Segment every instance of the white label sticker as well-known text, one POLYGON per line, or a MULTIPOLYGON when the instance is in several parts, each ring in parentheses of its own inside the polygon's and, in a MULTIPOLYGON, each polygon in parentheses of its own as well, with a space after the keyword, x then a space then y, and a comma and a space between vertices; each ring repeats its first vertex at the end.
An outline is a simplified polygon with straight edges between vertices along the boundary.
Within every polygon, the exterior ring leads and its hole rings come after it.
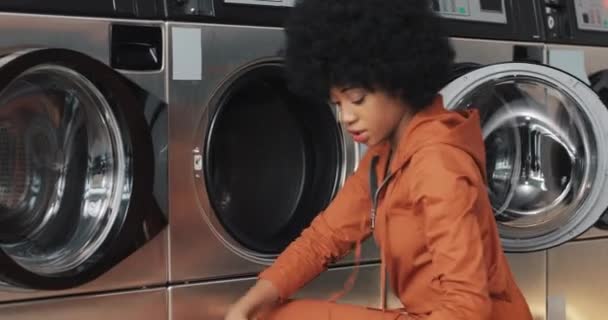
POLYGON ((201 28, 194 28, 172 27, 172 76, 173 80, 202 80, 202 53, 201 28))
POLYGON ((590 85, 590 81, 587 75, 585 67, 585 56, 583 50, 555 49, 550 49, 549 52, 548 59, 549 65, 557 68, 567 72, 578 78, 584 82, 590 85))

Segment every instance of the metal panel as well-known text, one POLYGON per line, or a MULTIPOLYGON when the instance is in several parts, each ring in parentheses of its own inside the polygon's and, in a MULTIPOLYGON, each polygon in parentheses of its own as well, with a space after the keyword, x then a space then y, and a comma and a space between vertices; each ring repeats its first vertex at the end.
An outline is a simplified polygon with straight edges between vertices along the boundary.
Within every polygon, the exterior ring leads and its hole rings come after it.
POLYGON ((608 54, 608 48, 604 47, 585 46, 565 45, 547 45, 547 50, 573 50, 582 52, 584 55, 585 68, 588 75, 603 70, 608 70, 608 61, 606 61, 606 57, 608 54))
MULTIPOLYGON (((172 281, 204 279, 229 275, 237 276, 252 275, 260 269, 258 265, 245 259, 226 248, 213 233, 205 219, 213 212, 205 212, 199 203, 193 176, 192 159, 194 146, 205 137, 195 137, 200 122, 205 119, 209 101, 214 91, 229 74, 257 59, 276 56, 283 39, 281 30, 270 28, 248 28, 233 26, 222 26, 191 24, 172 24, 168 26, 169 42, 173 44, 173 28, 189 28, 200 30, 201 40, 191 39, 191 46, 202 46, 201 56, 191 59, 202 59, 201 81, 193 80, 174 80, 173 74, 169 80, 170 126, 169 131, 170 155, 169 178, 171 226, 171 272, 170 277, 172 281)), ((171 69, 175 59, 172 55, 169 64, 171 69)))
POLYGON ((546 281, 547 277, 546 272, 546 251, 539 251, 539 252, 520 254, 508 254, 507 258, 517 284, 524 296, 530 308, 535 320, 546 320, 546 281))
POLYGON ((7 301, 28 299, 72 294, 77 293, 109 290, 123 288, 137 288, 155 285, 162 285, 166 283, 168 275, 167 266, 167 251, 168 233, 165 229, 156 237, 108 272, 92 282, 88 284, 74 289, 62 291, 3 291, 0 287, 0 301, 7 301))
MULTIPOLYGON (((246 278, 172 287, 170 289, 170 320, 196 320, 200 319, 211 320, 223 320, 226 312, 230 306, 254 284, 256 278, 246 278)), ((378 307, 380 302, 379 273, 379 265, 361 266, 354 288, 338 302, 374 307, 378 307)), ((295 298, 320 299, 326 299, 333 293, 342 289, 347 278, 352 273, 352 268, 340 268, 325 272, 312 282, 297 293, 295 298)))
MULTIPOLYGON (((196 55, 179 55, 193 61, 202 60, 202 64, 192 63, 199 66, 202 70, 184 75, 170 72, 169 85, 170 89, 169 96, 171 125, 169 136, 171 148, 170 158, 171 238, 171 265, 170 280, 176 282, 249 276, 254 275, 265 267, 267 262, 253 261, 238 251, 239 245, 235 243, 233 247, 229 249, 225 242, 231 241, 231 236, 224 231, 219 223, 213 223, 217 219, 206 199, 206 195, 195 186, 196 180, 203 178, 194 174, 194 156, 200 156, 198 147, 204 140, 204 133, 198 133, 201 124, 208 124, 210 100, 218 88, 232 75, 243 68, 264 59, 279 59, 282 54, 284 39, 283 29, 277 28, 203 24, 169 23, 168 28, 170 46, 179 45, 182 50, 188 50, 188 45, 196 55), (185 39, 183 35, 190 35, 191 39, 185 39), (174 32, 178 31, 179 40, 174 32), (192 29, 192 33, 184 29, 192 29), (200 39, 194 38, 200 35, 200 39)), ((379 255, 372 238, 363 245, 362 256, 365 260, 379 260, 379 255)), ((170 56, 169 67, 171 71, 176 63, 181 65, 185 61, 176 61, 176 56, 170 56)), ((352 262, 352 255, 345 258, 342 263, 352 262)))
MULTIPOLYGON (((160 26, 164 31, 164 23, 160 21, 138 21, 115 19, 88 18, 8 13, 0 13, 0 53, 6 53, 14 51, 17 47, 46 47, 71 49, 88 55, 108 65, 110 58, 110 32, 112 23, 135 24, 149 26, 160 26)), ((29 291, 11 292, 0 290, 0 301, 9 301, 70 294, 85 292, 113 290, 120 288, 136 288, 166 283, 168 275, 168 231, 166 230, 109 272, 89 284, 75 289, 63 291, 29 291)), ((166 94, 166 89, 165 67, 163 62, 163 67, 160 71, 148 72, 124 72, 125 75, 141 87, 163 101, 167 101, 166 94)), ((167 56, 165 51, 163 57, 167 56)))
POLYGON ((464 62, 471 62, 484 65, 502 62, 513 62, 516 55, 516 50, 526 53, 528 59, 536 59, 541 62, 543 58, 543 45, 536 43, 516 42, 492 40, 483 40, 459 38, 450 38, 451 42, 456 54, 455 61, 459 63, 464 62))
MULTIPOLYGON (((108 65, 110 60, 110 36, 112 23, 131 24, 146 26, 163 26, 161 21, 138 21, 115 19, 87 18, 8 13, 0 12, 0 53, 10 52, 19 47, 43 47, 71 49, 88 55, 108 65)), ((150 72, 125 72, 125 75, 140 86, 160 99, 166 102, 165 77, 165 66, 160 71, 150 72)), ((165 52, 162 57, 167 57, 165 52)))
POLYGON ((140 320, 168 320, 168 306, 167 291, 163 289, 115 294, 83 296, 79 297, 38 301, 13 304, 0 305, 0 318, 4 319, 19 320, 94 320, 119 319, 140 320))
POLYGON ((605 302, 605 291, 608 286, 608 280, 604 273, 604 266, 608 265, 608 239, 592 240, 572 242, 550 250, 548 254, 548 320, 604 320, 608 312, 608 306, 605 302))

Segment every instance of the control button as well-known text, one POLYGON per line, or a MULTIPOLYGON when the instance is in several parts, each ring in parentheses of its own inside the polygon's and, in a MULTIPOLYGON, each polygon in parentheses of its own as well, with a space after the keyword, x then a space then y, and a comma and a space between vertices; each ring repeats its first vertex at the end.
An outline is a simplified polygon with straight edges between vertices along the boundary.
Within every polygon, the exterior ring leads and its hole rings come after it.
POLYGON ((553 29, 555 26, 555 20, 553 16, 549 16, 547 19, 547 25, 549 29, 553 29))

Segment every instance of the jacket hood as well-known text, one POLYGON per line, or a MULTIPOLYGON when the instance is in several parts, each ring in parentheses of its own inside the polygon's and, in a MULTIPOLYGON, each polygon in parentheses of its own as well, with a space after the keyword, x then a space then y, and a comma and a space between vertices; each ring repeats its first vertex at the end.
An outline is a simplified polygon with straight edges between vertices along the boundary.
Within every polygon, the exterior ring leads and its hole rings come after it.
MULTIPOLYGON (((485 148, 478 110, 474 109, 451 111, 444 108, 443 99, 439 94, 431 104, 415 115, 407 126, 394 153, 394 158, 389 172, 393 172, 406 164, 416 152, 425 147, 439 143, 449 145, 467 152, 476 162, 485 177, 486 173, 485 148)), ((378 149, 389 151, 389 143, 385 143, 378 149)))

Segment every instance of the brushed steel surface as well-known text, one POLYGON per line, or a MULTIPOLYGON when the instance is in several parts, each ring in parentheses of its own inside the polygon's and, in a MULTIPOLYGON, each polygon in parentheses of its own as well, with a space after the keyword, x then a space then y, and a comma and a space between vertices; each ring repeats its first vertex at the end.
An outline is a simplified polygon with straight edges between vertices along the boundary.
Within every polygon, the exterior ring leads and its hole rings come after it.
MULTIPOLYGON (((110 60, 110 45, 111 27, 112 23, 148 26, 161 26, 164 34, 164 23, 160 21, 139 21, 116 19, 75 17, 6 13, 0 12, 0 53, 12 52, 15 48, 32 47, 62 48, 74 50, 88 55, 108 65, 110 60)), ((152 93, 165 102, 166 96, 165 62, 159 71, 126 71, 122 73, 148 92, 152 93)), ((167 55, 165 51, 163 55, 165 61, 167 55)), ((166 44, 166 34, 163 40, 166 44)))
POLYGON ((21 320, 96 320, 117 319, 140 320, 168 320, 168 298, 166 289, 157 289, 114 294, 82 296, 78 297, 9 304, 0 304, 0 319, 21 320))
POLYGON ((604 268, 608 263, 608 239, 595 239, 590 240, 571 242, 553 249, 548 252, 548 310, 548 314, 552 316, 546 320, 559 320, 563 319, 574 320, 602 320, 607 318, 608 310, 608 304, 606 304, 605 292, 608 285, 608 279, 604 274, 604 268))
MULTIPOLYGON (((112 23, 131 24, 150 26, 161 26, 164 34, 164 21, 133 21, 117 19, 86 18, 76 17, 40 15, 9 13, 0 13, 0 52, 8 53, 19 47, 46 47, 72 49, 88 55, 108 65, 110 58, 110 32, 112 23)), ((0 301, 9 301, 96 291, 103 291, 121 288, 136 288, 167 283, 168 274, 168 230, 164 230, 150 242, 107 273, 91 283, 75 289, 62 291, 46 291, 12 292, 0 290, 0 301)), ((161 70, 152 72, 144 72, 122 71, 128 78, 152 95, 163 101, 167 102, 165 62, 161 70)), ((167 56, 165 51, 163 56, 165 61, 167 56)))
POLYGON ((455 52, 455 59, 456 63, 469 62, 477 63, 482 65, 503 62, 512 62, 514 59, 514 51, 516 47, 522 48, 529 50, 530 54, 533 58, 537 58, 542 61, 543 57, 542 51, 545 45, 539 43, 517 42, 510 41, 486 40, 460 38, 451 38, 450 40, 455 52))
POLYGON ((85 292, 104 291, 129 288, 142 288, 147 286, 162 285, 166 283, 168 275, 167 266, 168 255, 167 250, 168 234, 168 230, 163 230, 159 235, 112 269, 95 280, 87 284, 74 289, 58 291, 3 291, 0 287, 0 302, 18 300, 85 293, 85 292))
POLYGON ((608 48, 606 47, 585 46, 569 45, 563 45, 551 44, 547 46, 547 50, 561 49, 562 50, 574 50, 583 51, 585 58, 585 67, 586 71, 589 75, 598 71, 604 70, 608 69, 608 61, 606 60, 606 56, 608 53, 608 48))
MULTIPOLYGON (((284 39, 283 29, 277 28, 203 24, 168 23, 169 42, 172 46, 172 36, 173 28, 190 28, 201 34, 201 80, 174 80, 171 71, 169 78, 170 128, 169 139, 171 148, 169 169, 170 175, 170 199, 171 225, 170 250, 171 254, 170 271, 170 282, 175 282, 245 276, 252 276, 266 267, 270 260, 253 259, 250 254, 240 249, 238 244, 223 230, 217 220, 204 191, 197 186, 202 175, 196 176, 194 169, 193 153, 196 148, 202 149, 211 106, 210 101, 219 88, 234 74, 246 67, 261 61, 275 61, 280 58, 284 39)), ((366 241, 363 250, 363 258, 369 260, 378 260, 379 256, 372 241, 366 241)), ((349 159, 346 167, 354 167, 357 159, 349 159)), ((354 153, 354 146, 347 146, 348 153, 354 153)), ((351 255, 341 262, 347 263, 353 259, 351 255)), ((173 58, 169 57, 169 68, 172 68, 173 58)))
POLYGON ((526 300, 531 310, 534 320, 546 320, 546 294, 547 286, 546 263, 547 251, 539 251, 537 252, 521 254, 507 254, 507 258, 517 284, 523 293, 526 300))
MULTIPOLYGON (((170 320, 196 320, 200 319, 211 320, 222 320, 229 307, 255 283, 255 277, 238 279, 170 287, 170 320)), ((351 291, 338 302, 373 307, 378 307, 380 302, 379 288, 379 265, 367 265, 361 267, 356 281, 351 291)), ((331 270, 324 273, 299 291, 294 297, 310 299, 328 299, 332 293, 337 292, 342 289, 345 281, 352 272, 352 268, 346 267, 331 270)))

